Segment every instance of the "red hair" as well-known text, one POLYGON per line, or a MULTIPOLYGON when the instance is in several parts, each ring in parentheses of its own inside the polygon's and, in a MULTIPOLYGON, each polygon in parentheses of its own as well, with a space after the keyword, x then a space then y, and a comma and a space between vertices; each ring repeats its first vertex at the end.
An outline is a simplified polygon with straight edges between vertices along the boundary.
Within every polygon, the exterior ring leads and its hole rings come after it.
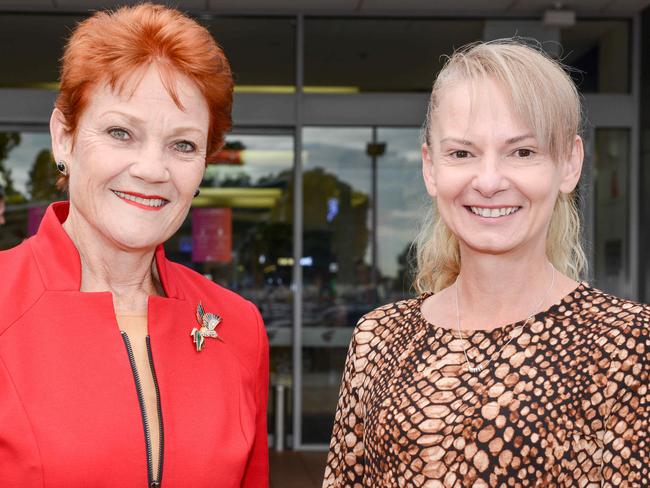
POLYGON ((159 5, 145 3, 135 6, 126 6, 114 11, 100 11, 81 22, 75 29, 66 46, 62 60, 60 91, 55 106, 63 113, 68 131, 75 135, 80 117, 88 102, 94 88, 101 83, 108 83, 112 89, 122 91, 127 83, 135 73, 153 63, 158 67, 163 85, 178 107, 183 108, 176 92, 175 77, 180 73, 195 83, 206 100, 209 111, 209 123, 206 162, 210 162, 224 143, 224 132, 231 128, 231 117, 233 82, 230 66, 223 52, 208 31, 193 20, 178 11, 159 5))

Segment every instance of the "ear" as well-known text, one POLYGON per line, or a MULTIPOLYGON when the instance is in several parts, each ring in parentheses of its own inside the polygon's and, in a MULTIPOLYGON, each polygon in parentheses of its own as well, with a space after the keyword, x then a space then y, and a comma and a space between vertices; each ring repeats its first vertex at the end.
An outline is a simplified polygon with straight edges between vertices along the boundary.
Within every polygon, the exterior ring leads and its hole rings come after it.
POLYGON ((431 197, 437 197, 437 190, 435 178, 433 161, 432 157, 432 153, 430 149, 425 142, 421 145, 422 163, 422 170, 423 178, 427 191, 431 197))
POLYGON ((562 179, 560 186, 560 191, 566 194, 571 193, 576 187, 579 181, 581 174, 584 157, 584 150, 582 138, 576 135, 569 158, 563 162, 562 179))
POLYGON ((57 108, 55 108, 52 113, 50 120, 50 132, 52 140, 52 151, 55 162, 61 161, 70 162, 72 150, 72 135, 69 131, 66 122, 65 117, 61 111, 57 108))

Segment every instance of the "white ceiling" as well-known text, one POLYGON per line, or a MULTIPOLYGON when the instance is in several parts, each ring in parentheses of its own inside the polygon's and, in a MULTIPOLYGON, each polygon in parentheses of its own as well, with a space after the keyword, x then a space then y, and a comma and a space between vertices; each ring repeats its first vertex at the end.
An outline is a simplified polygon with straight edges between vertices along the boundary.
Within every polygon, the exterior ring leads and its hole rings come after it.
MULTIPOLYGON (((630 15, 640 11, 650 5, 650 0, 569 0, 562 2, 550 0, 177 0, 172 3, 182 10, 202 12, 224 12, 255 13, 290 12, 352 14, 378 14, 387 13, 407 15, 421 14, 432 15, 538 15, 548 8, 559 3, 565 8, 572 9, 579 15, 630 15)), ((138 2, 130 0, 113 1, 105 0, 0 0, 0 11, 81 11, 118 6, 138 2)), ((168 0, 159 2, 169 4, 168 0)))

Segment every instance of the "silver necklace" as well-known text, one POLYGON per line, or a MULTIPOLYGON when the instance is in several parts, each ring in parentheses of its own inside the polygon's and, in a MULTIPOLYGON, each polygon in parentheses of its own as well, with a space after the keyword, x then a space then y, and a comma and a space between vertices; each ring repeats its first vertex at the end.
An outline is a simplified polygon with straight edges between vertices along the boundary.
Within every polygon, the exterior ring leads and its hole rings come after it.
POLYGON ((527 326, 533 318, 535 314, 541 307, 548 297, 554 285, 555 279, 555 267, 551 264, 552 272, 552 276, 551 283, 543 297, 527 318, 522 325, 512 330, 509 335, 509 339, 496 354, 492 355, 486 363, 481 363, 476 366, 471 366, 467 353, 467 352, 460 326, 460 316, 458 292, 459 284, 459 275, 454 283, 455 293, 456 319, 459 339, 460 339, 463 346, 463 350, 467 366, 470 373, 479 373, 489 366, 495 357, 500 355, 506 347, 514 338, 513 334, 515 330, 520 330, 527 326))

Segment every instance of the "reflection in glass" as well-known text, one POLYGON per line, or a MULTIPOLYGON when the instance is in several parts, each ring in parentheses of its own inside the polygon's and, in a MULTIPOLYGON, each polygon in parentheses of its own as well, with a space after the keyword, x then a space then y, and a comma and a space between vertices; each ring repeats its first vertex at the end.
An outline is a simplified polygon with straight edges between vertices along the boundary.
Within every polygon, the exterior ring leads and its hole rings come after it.
POLYGON ((36 232, 45 209, 52 201, 65 199, 65 195, 56 189, 55 183, 59 175, 53 162, 50 148, 51 144, 49 133, 43 132, 15 132, 0 132, 0 178, 5 184, 6 216, 6 225, 0 227, 0 249, 7 249, 15 246, 36 232))
POLYGON ((630 296, 626 286, 629 280, 629 193, 630 135, 629 129, 614 129, 596 128, 595 133, 595 188, 594 193, 595 207, 595 271, 596 285, 605 291, 620 296, 630 296))
POLYGON ((421 170, 420 128, 378 128, 377 133, 377 140, 386 144, 386 153, 378 159, 378 194, 377 198, 378 210, 377 244, 378 252, 378 282, 382 303, 393 302, 412 295, 411 283, 412 279, 409 267, 411 258, 411 244, 417 233, 417 226, 431 202, 423 182, 421 170))
POLYGON ((303 251, 305 262, 303 269, 303 327, 353 327, 358 319, 376 303, 375 292, 371 282, 371 256, 370 213, 371 167, 365 151, 367 142, 371 141, 371 130, 367 128, 305 128, 303 134, 304 151, 303 164, 303 241, 303 251))
POLYGON ((303 340, 302 442, 306 444, 323 444, 328 442, 346 353, 353 328, 361 316, 380 305, 403 298, 410 294, 410 281, 407 271, 407 261, 411 242, 416 233, 419 214, 426 191, 421 181, 419 129, 411 128, 314 128, 303 130, 304 157, 303 310, 303 340))
POLYGON ((303 348, 302 437, 302 443, 326 443, 329 439, 342 370, 352 328, 360 317, 378 304, 378 298, 372 280, 371 190, 372 184, 371 160, 366 153, 366 144, 372 141, 372 130, 368 128, 319 128, 303 129, 303 251, 305 262, 303 269, 303 348))

